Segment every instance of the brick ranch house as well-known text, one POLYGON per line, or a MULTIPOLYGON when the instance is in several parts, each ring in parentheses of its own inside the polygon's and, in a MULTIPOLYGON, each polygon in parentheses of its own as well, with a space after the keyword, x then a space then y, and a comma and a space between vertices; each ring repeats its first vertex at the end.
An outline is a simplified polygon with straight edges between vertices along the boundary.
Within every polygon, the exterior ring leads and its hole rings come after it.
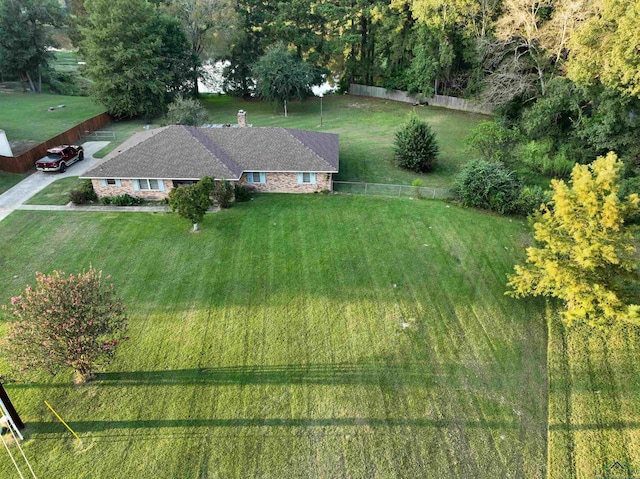
MULTIPOLYGON (((241 184, 262 192, 308 193, 332 189, 332 174, 339 172, 338 135, 325 133, 276 127, 241 127, 203 128, 173 125, 138 133, 125 142, 92 169, 85 173, 82 178, 91 179, 94 189, 99 197, 127 194, 147 199, 158 200, 167 197, 171 189, 181 185, 193 183, 206 176, 241 184)), ((239 126, 247 124, 242 110, 239 115, 239 126)))

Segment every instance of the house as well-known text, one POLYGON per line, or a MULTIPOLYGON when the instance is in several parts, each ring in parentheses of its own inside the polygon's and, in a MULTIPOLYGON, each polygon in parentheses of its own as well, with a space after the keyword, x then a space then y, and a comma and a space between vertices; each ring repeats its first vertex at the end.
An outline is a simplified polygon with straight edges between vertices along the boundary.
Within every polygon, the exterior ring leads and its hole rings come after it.
POLYGON ((247 124, 244 112, 240 111, 238 127, 204 128, 176 125, 159 128, 138 133, 125 142, 92 169, 81 177, 91 179, 95 190, 99 197, 127 194, 148 199, 161 199, 167 197, 171 189, 184 184, 191 184, 206 176, 248 186, 258 191, 269 192, 308 193, 332 189, 332 174, 339 172, 338 135, 333 134, 277 127, 242 127, 247 124))

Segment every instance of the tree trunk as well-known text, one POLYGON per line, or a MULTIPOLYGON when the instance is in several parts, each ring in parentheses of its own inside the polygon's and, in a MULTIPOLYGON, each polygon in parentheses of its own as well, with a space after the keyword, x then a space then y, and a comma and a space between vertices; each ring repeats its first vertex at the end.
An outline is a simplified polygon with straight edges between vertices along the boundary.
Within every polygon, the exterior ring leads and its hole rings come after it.
POLYGON ((287 117, 287 102, 285 99, 284 104, 284 116, 287 117))
POLYGON ((39 67, 38 70, 38 89, 37 93, 41 93, 42 91, 42 78, 41 67, 39 67))
POLYGON ((26 72, 26 76, 29 84, 30 90, 32 92, 36 93, 36 89, 33 81, 29 73, 30 72, 26 72))
POLYGON ((193 226, 193 231, 196 232, 194 231, 199 231, 198 223, 194 223, 193 226))
POLYGON ((194 99, 198 99, 199 95, 199 90, 198 79, 199 79, 197 66, 196 65, 194 61, 193 70, 193 91, 192 91, 194 99))
POLYGON ((13 405, 2 384, 0 382, 0 400, 4 405, 6 409, 14 423, 17 428, 21 430, 24 429, 25 425, 19 416, 13 405))

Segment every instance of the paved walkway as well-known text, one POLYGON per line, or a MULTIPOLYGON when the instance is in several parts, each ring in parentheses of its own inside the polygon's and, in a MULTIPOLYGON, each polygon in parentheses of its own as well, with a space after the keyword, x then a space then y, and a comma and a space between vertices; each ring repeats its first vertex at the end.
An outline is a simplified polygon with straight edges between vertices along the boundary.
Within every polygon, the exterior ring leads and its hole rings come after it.
MULTIPOLYGON (((93 167, 100 159, 93 157, 93 154, 108 145, 109 141, 92 141, 83 143, 85 157, 83 161, 74 163, 64 173, 52 172, 44 172, 38 171, 32 174, 10 189, 0 196, 0 221, 6 217, 13 211, 17 209, 39 209, 41 208, 22 208, 23 203, 40 191, 55 181, 59 179, 71 176, 80 176, 93 167)), ((57 209, 45 207, 41 209, 57 209)))
POLYGON ((97 205, 86 205, 78 206, 71 204, 67 205, 20 205, 15 208, 17 210, 32 210, 55 211, 89 211, 112 212, 169 212, 170 208, 167 206, 122 206, 122 207, 106 205, 107 206, 97 205))

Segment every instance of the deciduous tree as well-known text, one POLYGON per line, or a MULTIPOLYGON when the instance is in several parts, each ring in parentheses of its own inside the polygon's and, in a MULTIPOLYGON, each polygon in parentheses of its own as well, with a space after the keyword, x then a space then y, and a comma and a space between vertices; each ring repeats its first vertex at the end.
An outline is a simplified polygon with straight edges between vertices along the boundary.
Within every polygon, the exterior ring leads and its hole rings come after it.
POLYGON ((124 311, 125 307, 116 296, 113 285, 109 283, 109 276, 103 278, 102 272, 91 268, 76 275, 55 271, 49 275, 36 273, 36 287, 28 286, 22 294, 11 299, 11 304, 3 308, 9 313, 8 332, 3 341, 3 349, 11 364, 21 371, 41 369, 54 373, 66 368, 72 368, 80 381, 90 379, 96 367, 112 360, 121 341, 126 339, 127 318, 124 311))
POLYGON ((572 40, 568 66, 568 75, 575 81, 591 84, 599 80, 602 84, 619 90, 625 94, 640 97, 640 56, 638 50, 640 43, 640 0, 604 0, 600 11, 595 13, 577 32, 572 40))
POLYGON ((212 201, 211 194, 214 187, 214 179, 210 177, 205 177, 193 185, 182 186, 171 190, 169 194, 169 203, 171 210, 178 213, 178 215, 190 221, 193 225, 193 230, 198 232, 198 225, 202 220, 207 211, 212 206, 212 201))
POLYGON ((285 107, 285 117, 287 114, 286 101, 292 98, 303 100, 312 95, 311 86, 321 83, 322 79, 315 75, 312 68, 298 57, 296 53, 287 49, 283 43, 278 43, 267 51, 255 64, 253 71, 257 84, 257 91, 266 99, 277 103, 285 107))
POLYGON ((46 27, 60 22, 62 15, 61 9, 57 3, 51 0, 1 0, 0 5, 0 68, 5 71, 14 73, 29 83, 29 89, 33 92, 41 93, 41 76, 43 71, 47 66, 52 54, 46 49, 53 43, 46 27))
POLYGON ((94 82, 94 94, 110 113, 117 117, 153 116, 163 113, 175 93, 191 90, 193 60, 191 49, 179 22, 161 13, 156 6, 146 0, 87 0, 86 7, 88 12, 87 25, 82 30, 83 36, 82 49, 87 61, 86 72, 94 82))
POLYGON ((528 295, 554 297, 562 300, 565 306, 564 317, 568 322, 584 321, 592 325, 606 325, 617 322, 626 321, 638 324, 640 320, 640 305, 633 303, 633 286, 638 279, 633 236, 625 224, 625 220, 638 211, 639 195, 631 195, 624 200, 619 200, 619 180, 623 165, 613 152, 604 157, 600 157, 590 165, 576 165, 568 185, 562 180, 552 180, 553 197, 534 218, 534 236, 537 244, 527 249, 526 265, 515 267, 515 273, 509 279, 509 294, 516 297, 528 295))
POLYGON ((178 95, 172 103, 168 107, 168 111, 166 117, 166 123, 171 124, 197 126, 201 126, 207 121, 208 113, 206 109, 199 100, 192 98, 185 98, 181 95, 178 95))

